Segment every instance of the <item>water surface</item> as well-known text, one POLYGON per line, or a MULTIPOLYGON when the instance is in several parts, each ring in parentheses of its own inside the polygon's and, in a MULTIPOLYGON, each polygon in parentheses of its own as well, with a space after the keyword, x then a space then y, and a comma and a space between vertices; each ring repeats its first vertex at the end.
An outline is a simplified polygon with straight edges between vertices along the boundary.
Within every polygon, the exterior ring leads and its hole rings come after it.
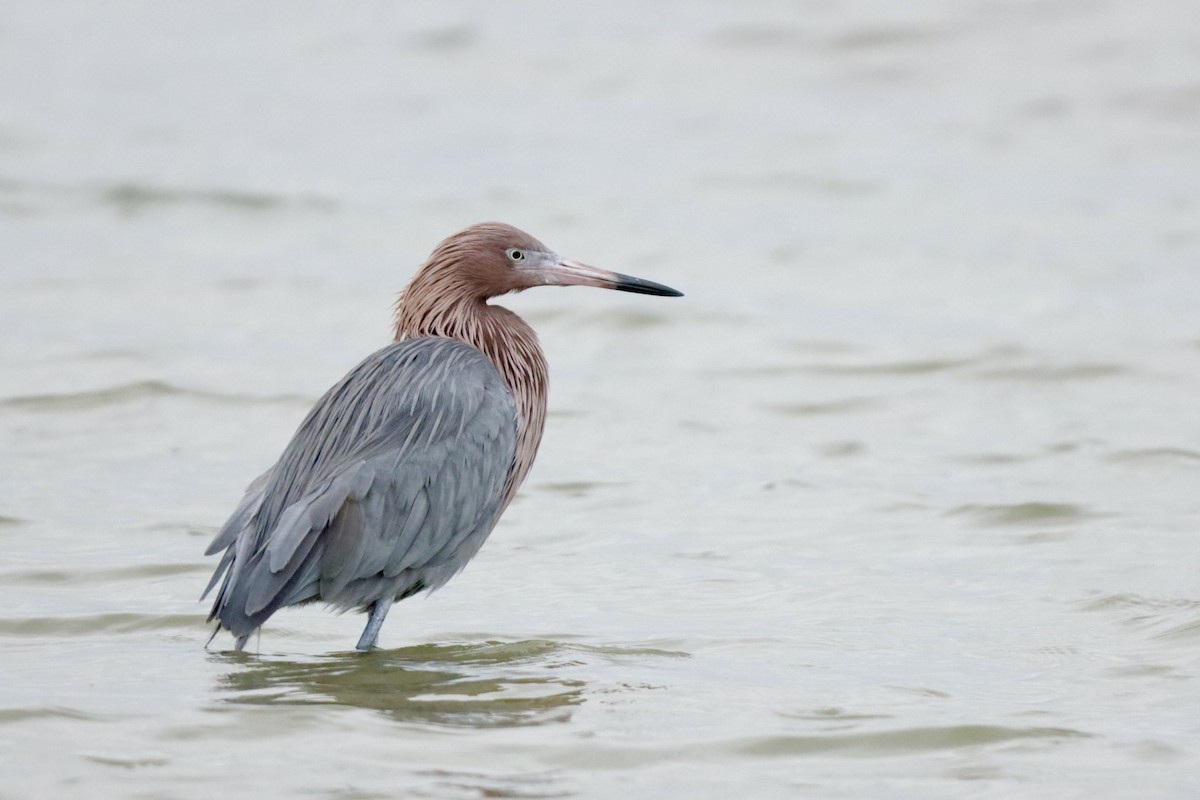
POLYGON ((327 7, 274 3, 185 6, 10 3, 0 15, 0 572, 0 797, 203 798, 254 792, 259 798, 506 797, 1193 797, 1200 789, 1200 595, 1195 540, 1200 508, 1200 210, 1200 62, 1189 3, 928 2, 623 4, 563 10, 558 4, 327 7), (198 596, 214 564, 201 553, 247 483, 272 462, 313 400, 387 337, 390 300, 441 236, 485 218, 527 228, 565 255, 680 287, 684 300, 548 288, 505 300, 539 329, 552 367, 551 411, 541 455, 524 490, 476 561, 441 592, 397 606, 374 653, 351 653, 363 620, 310 607, 278 613, 244 655, 209 637, 198 596))

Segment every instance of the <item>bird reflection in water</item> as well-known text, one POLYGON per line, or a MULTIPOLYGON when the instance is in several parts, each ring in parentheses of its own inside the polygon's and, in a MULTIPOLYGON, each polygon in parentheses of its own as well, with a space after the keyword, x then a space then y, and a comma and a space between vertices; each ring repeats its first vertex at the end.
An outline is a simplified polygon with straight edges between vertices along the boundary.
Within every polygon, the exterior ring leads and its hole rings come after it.
POLYGON ((573 706, 582 702, 585 682, 553 675, 546 668, 549 662, 562 661, 563 645, 547 640, 434 644, 364 653, 333 654, 302 661, 231 653, 213 654, 209 657, 238 667, 222 677, 222 688, 230 692, 227 702, 254 705, 341 705, 386 712, 401 721, 447 726, 479 728, 513 727, 567 722, 573 706))

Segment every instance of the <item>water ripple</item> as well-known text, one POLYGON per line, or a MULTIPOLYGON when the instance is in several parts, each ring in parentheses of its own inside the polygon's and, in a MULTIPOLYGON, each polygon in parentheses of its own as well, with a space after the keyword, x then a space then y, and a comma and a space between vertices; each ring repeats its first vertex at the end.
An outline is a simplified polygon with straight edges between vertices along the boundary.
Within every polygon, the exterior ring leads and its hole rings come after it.
POLYGON ((1092 738, 1093 734, 1066 727, 1033 727, 1023 728, 992 725, 965 724, 934 727, 916 727, 882 731, 817 735, 781 735, 732 740, 712 744, 660 749, 623 747, 593 748, 560 753, 556 760, 572 766, 585 767, 630 768, 684 757, 693 758, 706 749, 710 758, 719 759, 729 754, 758 758, 792 758, 800 756, 827 755, 855 758, 870 758, 984 748, 1019 741, 1036 741, 1059 742, 1063 740, 1092 738))
POLYGON ((1018 366, 985 370, 977 373, 978 377, 988 380, 1020 381, 1027 382, 1060 382, 1102 379, 1124 375, 1133 371, 1125 365, 1109 363, 1084 363, 1071 364, 1049 364, 1018 366))
POLYGON ((114 207, 123 214, 131 216, 153 208, 180 206, 204 206, 236 211, 263 212, 291 208, 329 212, 337 209, 337 203, 330 198, 311 194, 292 196, 280 194, 220 188, 189 188, 157 186, 133 182, 122 182, 105 185, 70 185, 0 179, 0 193, 16 196, 26 202, 16 204, 21 211, 33 214, 37 209, 32 203, 50 201, 82 202, 114 207))
POLYGON ((24 707, 0 709, 0 724, 22 723, 30 720, 61 719, 84 722, 95 721, 102 721, 106 719, 98 715, 86 713, 76 709, 54 706, 42 706, 40 707, 24 707))
POLYGON ((537 490, 545 491, 570 497, 586 497, 595 490, 611 487, 618 487, 628 485, 624 483, 609 481, 569 481, 565 482, 542 482, 537 484, 537 490))
POLYGON ((807 370, 813 373, 833 375, 871 376, 897 376, 922 375, 959 369, 977 363, 980 359, 972 358, 931 358, 871 363, 814 365, 807 370))
POLYGON ((835 51, 854 52, 892 48, 922 46, 946 36, 948 31, 939 28, 889 25, 874 27, 864 27, 851 30, 827 40, 823 45, 827 48, 835 51))
POLYGON ((128 757, 106 756, 82 753, 80 758, 104 766, 120 768, 130 770, 145 767, 159 767, 168 765, 171 761, 164 757, 128 757))
POLYGON ((125 580, 140 580, 178 575, 210 572, 210 566, 202 564, 178 563, 156 563, 117 568, 99 569, 89 566, 75 570, 65 569, 37 569, 17 570, 0 573, 5 584, 61 584, 80 585, 125 580))
POLYGON ((842 723, 873 721, 891 719, 894 715, 880 714, 861 714, 851 713, 841 708, 835 707, 824 707, 800 712, 778 712, 781 717, 806 721, 842 723))
POLYGON ((968 516, 979 524, 987 526, 1016 526, 1053 524, 1058 525, 1071 524, 1101 516, 1076 504, 1049 502, 1025 502, 1012 504, 970 504, 957 507, 947 513, 952 516, 968 516))
POLYGON ((795 374, 843 377, 895 377, 920 376, 957 370, 980 363, 980 358, 930 358, 909 360, 851 363, 770 364, 746 367, 719 368, 707 370, 705 374, 735 377, 771 377, 795 374))
POLYGON ((1117 593, 1094 598, 1080 605, 1079 610, 1087 612, 1112 611, 1120 613, 1123 618, 1122 622, 1132 628, 1146 633, 1154 640, 1170 642, 1180 640, 1190 643, 1200 640, 1200 600, 1185 598, 1152 598, 1130 593, 1117 593))
MULTIPOLYGON (((556 770, 526 773, 493 774, 471 771, 457 771, 442 769, 417 771, 416 775, 432 779, 432 787, 451 791, 453 797, 506 798, 561 798, 577 795, 573 784, 563 772, 556 770)), ((442 796, 440 791, 435 796, 442 796)))
POLYGON ((16 396, 0 399, 0 407, 11 408, 39 412, 51 412, 89 410, 147 399, 165 397, 184 397, 226 404, 284 404, 309 406, 313 399, 289 394, 261 396, 186 388, 158 380, 145 380, 120 385, 76 392, 16 396))
POLYGON ((77 636, 110 633, 124 633, 136 631, 196 629, 201 625, 202 616, 194 614, 180 614, 162 615, 118 612, 91 615, 48 617, 25 617, 0 619, 0 634, 16 636, 40 637, 45 636, 77 636))
POLYGON ((1188 600, 1151 598, 1132 593, 1116 593, 1104 595, 1087 601, 1080 605, 1079 610, 1084 611, 1102 611, 1115 609, 1160 610, 1169 608, 1188 607, 1197 605, 1196 601, 1188 600))
POLYGON ((1158 466, 1175 466, 1179 465, 1190 466, 1200 465, 1200 452, 1182 448, 1170 447, 1131 449, 1114 451, 1105 457, 1107 461, 1115 463, 1125 463, 1142 464, 1158 466))
POLYGON ((922 727, 886 731, 818 736, 808 735, 774 736, 751 740, 736 747, 737 751, 748 755, 777 757, 823 753, 834 753, 849 756, 868 757, 893 754, 952 750, 992 745, 1025 739, 1049 739, 1088 738, 1091 734, 1068 728, 1046 727, 1018 728, 990 725, 957 725, 941 727, 922 727))
POLYGON ((813 416, 835 414, 855 413, 874 410, 883 404, 876 398, 853 397, 833 401, 776 405, 768 407, 774 412, 786 416, 813 416))

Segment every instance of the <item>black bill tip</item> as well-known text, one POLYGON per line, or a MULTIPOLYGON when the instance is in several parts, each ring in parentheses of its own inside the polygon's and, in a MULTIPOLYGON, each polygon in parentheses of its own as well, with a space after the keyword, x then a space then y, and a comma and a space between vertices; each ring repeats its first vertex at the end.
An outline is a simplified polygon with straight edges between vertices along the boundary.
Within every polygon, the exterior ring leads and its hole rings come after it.
POLYGON ((651 281, 617 273, 617 282, 612 287, 617 290, 642 294, 673 297, 682 297, 683 293, 668 286, 651 281))

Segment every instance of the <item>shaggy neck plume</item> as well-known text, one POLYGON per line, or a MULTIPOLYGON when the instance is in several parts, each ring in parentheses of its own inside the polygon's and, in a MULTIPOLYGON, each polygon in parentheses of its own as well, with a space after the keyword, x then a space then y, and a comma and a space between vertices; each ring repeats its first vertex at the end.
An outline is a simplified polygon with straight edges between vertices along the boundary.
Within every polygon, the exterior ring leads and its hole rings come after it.
POLYGON ((459 340, 476 348, 488 358, 506 382, 516 402, 518 429, 516 455, 500 511, 508 505, 531 467, 543 433, 547 403, 547 365, 534 331, 519 316, 505 308, 488 304, 476 285, 464 283, 453 269, 440 270, 433 257, 429 264, 419 272, 397 301, 395 339, 401 340, 425 337, 441 337, 459 340))

